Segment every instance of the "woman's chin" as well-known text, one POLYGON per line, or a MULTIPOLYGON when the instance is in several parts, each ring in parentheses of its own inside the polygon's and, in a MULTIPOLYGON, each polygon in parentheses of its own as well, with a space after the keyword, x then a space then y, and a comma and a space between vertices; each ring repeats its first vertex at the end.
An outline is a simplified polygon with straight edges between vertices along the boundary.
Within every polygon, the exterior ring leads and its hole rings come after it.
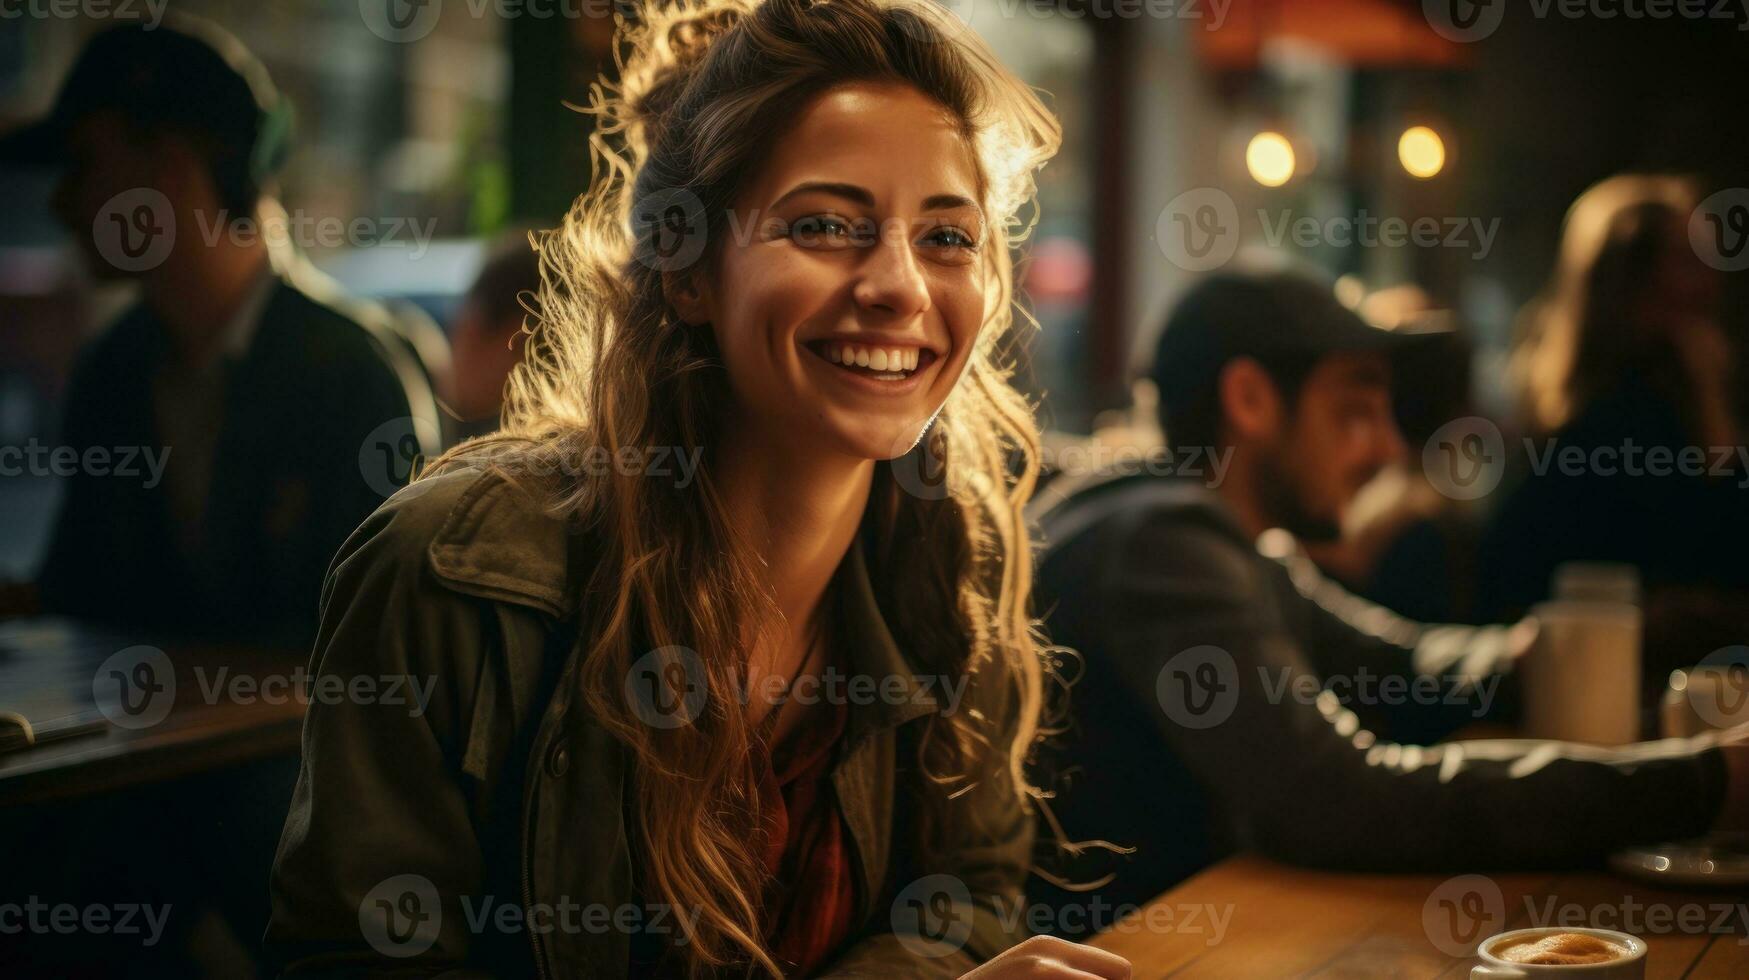
POLYGON ((911 422, 877 426, 866 425, 835 431, 833 440, 845 455, 872 461, 887 461, 902 457, 916 446, 926 429, 928 419, 911 422))

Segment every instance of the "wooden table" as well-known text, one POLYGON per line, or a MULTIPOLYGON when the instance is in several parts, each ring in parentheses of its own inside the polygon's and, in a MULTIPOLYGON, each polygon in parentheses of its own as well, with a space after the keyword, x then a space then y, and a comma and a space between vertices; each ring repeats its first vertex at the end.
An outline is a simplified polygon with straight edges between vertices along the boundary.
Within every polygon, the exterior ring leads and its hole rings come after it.
MULTIPOLYGON (((1636 933, 1650 944, 1647 978, 1749 978, 1748 898, 1740 892, 1670 891, 1602 873, 1468 876, 1344 874, 1291 868, 1246 855, 1225 861, 1182 883, 1094 940, 1092 944, 1130 958, 1136 978, 1185 977, 1238 978, 1467 978, 1475 958, 1445 951, 1502 931, 1544 924, 1549 914, 1578 915, 1596 926, 1636 933), (1665 923, 1661 928, 1627 928, 1622 916, 1665 923), (1730 932, 1711 931, 1725 915, 1730 932), (1682 917, 1700 926, 1683 932, 1682 917), (1495 912, 1503 913, 1504 925, 1495 926, 1495 912)), ((1556 920, 1554 926, 1585 923, 1556 920)))
POLYGON ((78 725, 94 731, 0 754, 0 808, 87 796, 96 792, 162 781, 297 751, 305 706, 302 699, 290 693, 290 683, 300 676, 308 654, 209 644, 162 643, 158 646, 177 681, 164 718, 134 728, 112 723, 98 704, 93 683, 110 658, 140 642, 63 620, 39 619, 0 623, 0 712, 17 712, 38 726, 78 725), (239 678, 257 686, 272 677, 266 690, 236 685, 239 678))

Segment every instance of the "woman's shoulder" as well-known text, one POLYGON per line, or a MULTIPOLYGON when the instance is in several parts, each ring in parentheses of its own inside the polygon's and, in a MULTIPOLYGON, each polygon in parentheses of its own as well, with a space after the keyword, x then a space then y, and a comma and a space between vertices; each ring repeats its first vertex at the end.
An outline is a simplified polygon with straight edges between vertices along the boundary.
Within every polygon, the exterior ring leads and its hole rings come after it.
POLYGON ((418 480, 389 497, 354 533, 341 550, 330 573, 330 587, 358 573, 371 578, 391 577, 422 592, 447 591, 524 605, 556 615, 568 614, 575 592, 571 587, 574 538, 565 519, 554 511, 539 489, 489 468, 466 464, 418 480))

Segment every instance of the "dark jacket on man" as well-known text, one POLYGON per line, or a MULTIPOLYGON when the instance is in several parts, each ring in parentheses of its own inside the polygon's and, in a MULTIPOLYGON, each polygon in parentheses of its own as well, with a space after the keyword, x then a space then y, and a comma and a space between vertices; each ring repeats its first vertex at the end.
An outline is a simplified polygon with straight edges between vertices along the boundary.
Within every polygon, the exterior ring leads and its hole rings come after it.
POLYGON ((1049 550, 1038 574, 1038 600, 1054 641, 1079 651, 1085 668, 1072 696, 1075 723, 1055 760, 1064 785, 1055 806, 1070 840, 1102 839, 1136 848, 1132 858, 1067 865, 1059 873, 1082 883, 1114 871, 1116 878, 1089 897, 1040 886, 1038 897, 1047 902, 1142 902, 1233 850, 1248 849, 1291 863, 1344 869, 1390 871, 1495 870, 1587 864, 1624 845, 1705 833, 1724 799, 1725 771, 1720 752, 1674 741, 1617 750, 1522 740, 1467 741, 1423 747, 1389 740, 1415 714, 1480 716, 1485 702, 1503 694, 1514 653, 1507 629, 1419 626, 1347 593, 1320 575, 1280 531, 1253 543, 1214 491, 1190 479, 1140 475, 1088 487, 1039 515, 1049 550), (1379 697, 1385 677, 1396 677, 1398 695, 1379 697), (1422 695, 1406 695, 1420 677, 1422 695))
MULTIPOLYGON (((84 465, 64 480, 64 498, 39 579, 46 610, 153 632, 218 634, 302 644, 314 631, 320 585, 328 562, 348 534, 405 479, 414 455, 436 449, 418 437, 435 422, 436 407, 417 367, 382 324, 368 324, 274 276, 242 349, 226 351, 209 405, 194 405, 186 414, 208 418, 202 447, 174 444, 159 416, 166 399, 163 371, 175 361, 165 327, 144 304, 130 310, 85 352, 69 386, 61 442, 84 458, 94 448, 109 457, 101 472, 84 465), (143 462, 147 452, 158 455, 164 467, 156 480, 143 462), (190 511, 186 496, 204 494, 204 504, 190 511), (179 507, 171 488, 185 495, 179 507)), ((184 431, 201 431, 201 418, 193 418, 184 431)))

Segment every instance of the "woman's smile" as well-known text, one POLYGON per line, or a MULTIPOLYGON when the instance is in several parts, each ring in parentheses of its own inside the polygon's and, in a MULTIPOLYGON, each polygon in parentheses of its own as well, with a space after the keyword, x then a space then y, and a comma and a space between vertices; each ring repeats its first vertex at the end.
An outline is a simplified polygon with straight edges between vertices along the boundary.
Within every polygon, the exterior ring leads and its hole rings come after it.
POLYGON ((825 338, 802 342, 802 346, 811 356, 804 358, 814 370, 838 383, 852 385, 858 390, 887 395, 905 394, 916 390, 932 374, 931 369, 940 358, 933 349, 910 342, 825 338))

